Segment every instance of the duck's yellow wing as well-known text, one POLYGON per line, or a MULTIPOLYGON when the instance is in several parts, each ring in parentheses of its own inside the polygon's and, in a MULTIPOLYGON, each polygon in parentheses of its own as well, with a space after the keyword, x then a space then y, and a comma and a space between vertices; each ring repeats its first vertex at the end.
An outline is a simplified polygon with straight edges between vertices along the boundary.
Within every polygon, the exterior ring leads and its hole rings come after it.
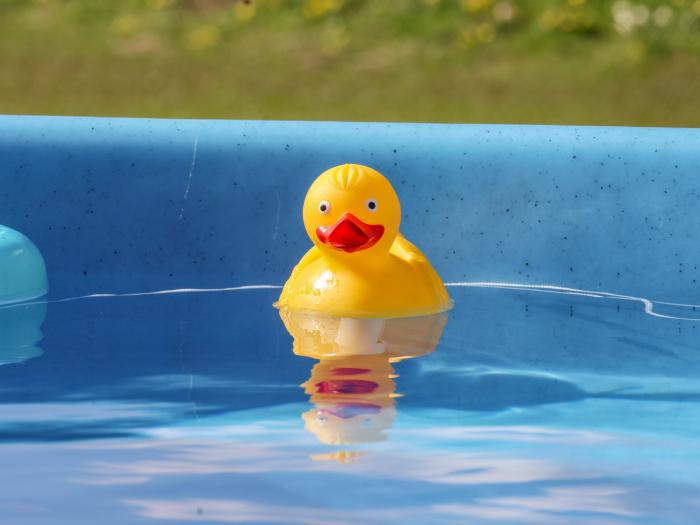
POLYGON ((409 241, 399 232, 390 250, 391 254, 406 262, 414 268, 421 279, 432 289, 436 291, 443 301, 449 301, 443 282, 426 257, 416 246, 409 241))
POLYGON ((285 284, 278 300, 275 306, 283 306, 286 302, 288 293, 294 281, 299 273, 312 262, 320 258, 322 253, 320 251, 316 246, 312 246, 304 255, 293 269, 291 274, 285 284))
POLYGON ((428 260, 424 254, 413 244, 409 241, 400 233, 398 233, 396 238, 390 249, 390 253, 407 262, 416 265, 429 264, 428 260))

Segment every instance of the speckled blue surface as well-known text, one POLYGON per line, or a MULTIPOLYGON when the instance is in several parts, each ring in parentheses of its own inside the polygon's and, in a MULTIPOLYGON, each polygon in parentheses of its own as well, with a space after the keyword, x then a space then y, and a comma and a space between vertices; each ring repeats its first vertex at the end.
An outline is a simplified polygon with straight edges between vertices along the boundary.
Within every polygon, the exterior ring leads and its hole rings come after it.
POLYGON ((404 207, 403 231, 428 254, 445 280, 495 281, 556 284, 688 302, 698 297, 697 247, 700 243, 700 214, 696 213, 700 190, 700 130, 673 129, 263 122, 190 121, 65 118, 0 117, 0 220, 30 236, 44 252, 57 297, 104 289, 107 280, 120 291, 180 286, 217 286, 223 283, 281 282, 308 245, 300 219, 300 207, 307 185, 324 169, 342 162, 366 163, 385 173, 394 182, 404 207))
POLYGON ((700 132, 695 130, 249 122, 158 121, 1 117, 0 126, 0 220, 31 237, 46 257, 51 288, 50 299, 0 307, 0 522, 21 525, 255 524, 260 525, 462 525, 697 525, 700 512, 700 387, 700 326, 696 258, 700 230, 695 210, 700 184, 700 132), (272 305, 279 288, 238 288, 238 284, 280 284, 307 245, 299 210, 308 183, 327 166, 347 161, 371 164, 395 182, 405 210, 403 231, 428 254, 447 282, 455 305, 435 353, 375 370, 376 360, 354 362, 395 396, 386 405, 354 414, 360 399, 332 373, 338 393, 330 414, 312 397, 320 376, 315 361, 292 354, 292 342, 272 305), (329 445, 322 429, 351 428, 349 435, 382 437, 329 445))

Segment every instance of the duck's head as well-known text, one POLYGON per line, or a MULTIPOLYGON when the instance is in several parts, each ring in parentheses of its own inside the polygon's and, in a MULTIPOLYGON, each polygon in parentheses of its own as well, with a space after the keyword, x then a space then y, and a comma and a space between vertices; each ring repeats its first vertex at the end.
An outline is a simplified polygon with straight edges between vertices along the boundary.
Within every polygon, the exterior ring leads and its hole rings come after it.
POLYGON ((344 164, 327 170, 316 179, 307 192, 303 208, 303 217, 306 230, 313 243, 325 254, 343 258, 357 257, 361 254, 366 255, 376 255, 388 252, 398 233, 401 219, 401 210, 399 200, 392 186, 384 176, 375 170, 365 166, 354 164, 344 164))

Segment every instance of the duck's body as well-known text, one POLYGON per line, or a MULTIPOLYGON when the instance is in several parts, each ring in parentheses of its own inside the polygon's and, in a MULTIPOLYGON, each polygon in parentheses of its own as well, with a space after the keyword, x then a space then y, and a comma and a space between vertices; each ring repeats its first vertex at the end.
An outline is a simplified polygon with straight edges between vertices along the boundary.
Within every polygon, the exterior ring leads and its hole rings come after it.
POLYGON ((376 264, 363 265, 360 269, 325 258, 317 247, 311 248, 296 267, 283 289, 277 305, 295 310, 321 311, 330 315, 358 317, 394 317, 427 315, 450 309, 452 304, 441 280, 423 254, 399 234, 386 256, 376 264))
POLYGON ((450 309, 452 304, 441 280, 424 255, 398 232, 400 217, 400 207, 396 196, 388 181, 379 173, 363 166, 343 165, 327 171, 318 178, 309 191, 304 206, 304 220, 308 233, 315 245, 302 258, 294 269, 281 294, 277 306, 288 309, 321 312, 331 315, 353 317, 403 317, 433 314, 450 309))

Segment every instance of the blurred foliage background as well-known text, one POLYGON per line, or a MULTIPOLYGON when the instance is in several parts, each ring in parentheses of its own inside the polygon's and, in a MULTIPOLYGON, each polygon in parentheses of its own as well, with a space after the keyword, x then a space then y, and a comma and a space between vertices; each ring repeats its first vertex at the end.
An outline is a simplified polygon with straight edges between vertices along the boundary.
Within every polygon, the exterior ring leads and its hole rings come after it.
POLYGON ((700 0, 131 0, 0 0, 0 113, 233 118, 655 125, 700 126, 700 0))

